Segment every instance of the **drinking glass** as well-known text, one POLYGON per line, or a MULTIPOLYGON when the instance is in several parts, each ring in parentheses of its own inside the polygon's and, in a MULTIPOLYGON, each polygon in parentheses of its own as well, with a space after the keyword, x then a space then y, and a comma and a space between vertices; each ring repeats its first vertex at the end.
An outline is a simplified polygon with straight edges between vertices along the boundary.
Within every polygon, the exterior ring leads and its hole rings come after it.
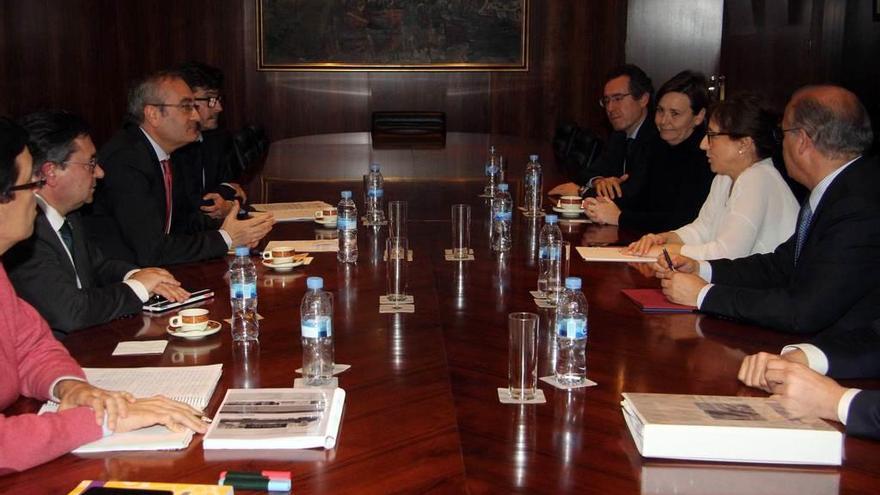
POLYGON ((389 237, 406 237, 407 233, 406 223, 407 221, 407 201, 392 201, 388 203, 388 215, 389 237))
POLYGON ((470 251, 470 216, 471 212, 470 205, 464 204, 457 204, 452 206, 452 255, 453 259, 460 260, 467 259, 470 251))
POLYGON ((509 389, 512 400, 530 400, 535 397, 537 384, 537 347, 539 318, 537 314, 522 312, 509 314, 508 320, 509 340, 509 389))
POLYGON ((386 249, 387 263, 386 267, 387 287, 387 299, 394 304, 397 309, 406 298, 407 294, 407 259, 408 243, 406 237, 389 237, 386 242, 386 249))

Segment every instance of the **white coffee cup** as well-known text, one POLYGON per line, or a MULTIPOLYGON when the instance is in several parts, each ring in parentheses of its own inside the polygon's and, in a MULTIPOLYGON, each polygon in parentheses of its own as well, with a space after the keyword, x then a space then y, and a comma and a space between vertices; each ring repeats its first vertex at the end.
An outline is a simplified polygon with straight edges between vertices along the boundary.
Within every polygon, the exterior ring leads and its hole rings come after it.
POLYGON ((333 224, 337 223, 338 216, 336 208, 325 208, 324 210, 320 210, 315 212, 314 216, 316 221, 323 224, 333 224))
POLYGON ((562 196, 558 202, 557 207, 564 210, 577 210, 581 209, 582 199, 580 196, 562 196))
POLYGON ((176 315, 171 317, 169 321, 169 325, 186 332, 193 331, 201 331, 207 328, 209 320, 209 310, 202 308, 183 309, 176 315))
POLYGON ((269 261, 274 264, 283 264, 292 262, 295 254, 295 248, 291 246, 278 246, 263 252, 263 259, 269 261))

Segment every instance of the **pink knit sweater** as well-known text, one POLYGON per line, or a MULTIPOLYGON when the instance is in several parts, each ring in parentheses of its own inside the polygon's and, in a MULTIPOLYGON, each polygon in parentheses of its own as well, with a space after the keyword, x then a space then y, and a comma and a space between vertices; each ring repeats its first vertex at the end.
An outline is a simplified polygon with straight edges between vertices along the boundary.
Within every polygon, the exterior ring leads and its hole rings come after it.
MULTIPOLYGON (((83 377, 83 371, 66 350, 52 335, 46 323, 33 307, 17 297, 4 269, 0 263, 0 410, 6 409, 22 395, 42 400, 49 399, 51 385, 59 376, 83 377)), ((93 410, 86 407, 78 407, 61 412, 41 415, 23 414, 9 417, 0 415, 0 474, 27 469, 53 459, 102 436, 102 428, 96 424, 93 410)))

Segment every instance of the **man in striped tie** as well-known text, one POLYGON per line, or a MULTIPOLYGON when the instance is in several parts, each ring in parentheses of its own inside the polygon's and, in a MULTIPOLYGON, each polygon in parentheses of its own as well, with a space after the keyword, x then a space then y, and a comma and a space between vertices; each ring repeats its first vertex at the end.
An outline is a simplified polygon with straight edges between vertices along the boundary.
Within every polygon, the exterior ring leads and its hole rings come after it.
POLYGON ((822 332, 818 339, 852 331, 862 332, 880 315, 880 196, 877 189, 880 182, 880 166, 876 157, 862 156, 874 140, 870 119, 859 99, 848 90, 835 86, 809 86, 796 92, 787 105, 778 135, 781 140, 786 168, 792 178, 811 191, 802 208, 795 233, 773 252, 734 260, 699 262, 676 255, 672 261, 677 271, 670 270, 665 261, 658 261, 658 276, 669 299, 677 303, 695 305, 702 311, 794 333, 811 334, 822 332))
POLYGON ((181 179, 183 175, 171 158, 172 152, 197 139, 199 115, 192 91, 177 72, 163 71, 147 76, 129 92, 127 125, 102 147, 97 155, 106 175, 95 192, 95 202, 85 217, 88 233, 110 256, 142 265, 167 265, 223 256, 233 246, 253 246, 271 230, 274 221, 271 215, 258 215, 246 220, 237 220, 238 206, 234 206, 224 218, 215 220, 205 216, 195 208, 185 209, 175 208, 175 201, 185 201, 185 193, 181 179), (187 228, 174 228, 184 224, 187 228))

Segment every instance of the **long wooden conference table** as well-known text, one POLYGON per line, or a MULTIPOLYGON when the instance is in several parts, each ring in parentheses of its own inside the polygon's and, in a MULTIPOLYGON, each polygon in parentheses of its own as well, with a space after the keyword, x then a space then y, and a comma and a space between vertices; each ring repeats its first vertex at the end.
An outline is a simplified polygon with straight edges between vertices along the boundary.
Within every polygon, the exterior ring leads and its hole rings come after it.
MULTIPOLYGON (((282 275, 259 265, 259 311, 264 317, 258 344, 232 343, 227 325, 216 335, 190 342, 165 335, 169 316, 134 316, 73 334, 64 343, 84 367, 180 366, 223 363, 223 375, 207 412, 213 415, 228 387, 291 387, 301 362, 299 308, 307 276, 322 276, 335 298, 334 322, 336 361, 352 367, 338 378, 347 395, 337 448, 329 451, 204 451, 200 435, 183 451, 68 455, 26 472, 0 477, 0 493, 65 493, 83 479, 216 483, 221 470, 291 470, 295 494, 320 493, 840 493, 876 492, 880 475, 880 445, 863 439, 846 438, 844 466, 837 468, 792 467, 649 460, 640 457, 623 420, 619 405, 622 391, 723 395, 763 395, 738 383, 735 375, 742 357, 761 350, 776 351, 797 337, 696 314, 643 314, 619 292, 624 288, 659 286, 655 279, 626 264, 587 263, 574 255, 569 272, 581 277, 591 307, 587 357, 589 376, 598 386, 566 392, 538 383, 548 399, 544 405, 505 405, 498 402, 496 388, 507 386, 507 314, 527 310, 540 314, 539 376, 550 374, 555 360, 547 310, 538 309, 528 292, 535 288, 537 233, 543 223, 514 214, 514 249, 500 257, 489 249, 488 204, 478 195, 483 185, 478 161, 471 178, 442 177, 443 171, 405 180, 387 171, 386 198, 409 201, 408 239, 414 254, 408 285, 417 309, 411 314, 379 314, 378 298, 385 293, 384 230, 360 227, 358 264, 342 265, 332 253, 315 253, 313 263, 282 275), (450 245, 450 204, 471 203, 473 262, 445 262, 442 251, 450 245), (167 351, 159 356, 110 357, 118 341, 169 338, 167 351)), ((275 176, 279 183, 268 184, 274 201, 323 199, 334 204, 341 188, 350 187, 361 197, 360 175, 374 155, 366 157, 349 176, 337 176, 335 181, 275 176)), ((205 304, 215 319, 229 317, 227 259, 170 267, 187 288, 212 288, 217 296, 205 304)), ((614 227, 565 223, 565 238, 577 245, 627 242, 635 237, 614 227)), ((482 140, 471 137, 484 156, 490 138, 511 158, 510 177, 518 181, 530 148, 513 138, 483 136, 482 140)), ((271 240, 311 239, 333 235, 315 223, 278 223, 270 236, 271 240)), ((558 179, 548 149, 542 148, 548 184, 558 179)), ((38 403, 22 399, 13 410, 34 411, 38 403)), ((405 160, 418 161, 418 151, 405 160)))

